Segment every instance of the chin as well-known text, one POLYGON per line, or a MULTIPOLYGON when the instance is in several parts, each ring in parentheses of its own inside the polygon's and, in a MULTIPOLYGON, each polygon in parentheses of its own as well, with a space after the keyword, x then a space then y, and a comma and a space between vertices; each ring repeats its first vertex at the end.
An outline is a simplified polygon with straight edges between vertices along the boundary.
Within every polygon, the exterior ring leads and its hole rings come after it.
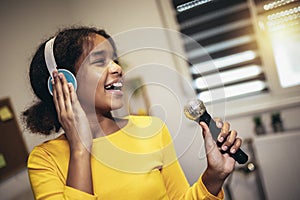
POLYGON ((111 103, 111 110, 116 110, 122 108, 124 105, 123 99, 115 99, 117 100, 113 100, 111 103))
POLYGON ((123 103, 122 105, 111 105, 111 109, 112 111, 115 110, 121 109, 123 107, 123 103))

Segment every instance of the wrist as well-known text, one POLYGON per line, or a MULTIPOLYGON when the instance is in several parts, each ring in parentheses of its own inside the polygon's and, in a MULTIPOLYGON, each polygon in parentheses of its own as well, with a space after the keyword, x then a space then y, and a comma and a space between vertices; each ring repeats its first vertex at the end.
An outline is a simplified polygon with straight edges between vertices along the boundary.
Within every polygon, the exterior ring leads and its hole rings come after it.
POLYGON ((84 141, 77 138, 69 138, 67 135, 67 139, 69 144, 70 151, 82 152, 87 151, 87 152, 91 152, 92 146, 92 142, 84 142, 84 141))
POLYGON ((214 172, 208 168, 207 168, 203 174, 202 177, 202 181, 205 186, 210 193, 216 196, 218 195, 222 188, 224 182, 226 178, 223 178, 219 176, 214 172))
POLYGON ((82 145, 78 146, 70 146, 70 154, 74 156, 77 156, 81 157, 83 156, 90 155, 90 151, 91 152, 89 148, 85 147, 82 145))

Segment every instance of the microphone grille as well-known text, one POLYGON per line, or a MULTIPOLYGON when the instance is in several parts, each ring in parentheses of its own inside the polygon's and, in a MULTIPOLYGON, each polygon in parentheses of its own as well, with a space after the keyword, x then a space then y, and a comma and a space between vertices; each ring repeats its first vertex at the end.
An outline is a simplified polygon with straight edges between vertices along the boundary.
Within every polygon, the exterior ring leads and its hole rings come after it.
POLYGON ((201 100, 197 99, 192 99, 191 101, 190 99, 184 107, 184 113, 187 118, 195 121, 196 120, 201 116, 203 115, 206 110, 204 103, 201 100))

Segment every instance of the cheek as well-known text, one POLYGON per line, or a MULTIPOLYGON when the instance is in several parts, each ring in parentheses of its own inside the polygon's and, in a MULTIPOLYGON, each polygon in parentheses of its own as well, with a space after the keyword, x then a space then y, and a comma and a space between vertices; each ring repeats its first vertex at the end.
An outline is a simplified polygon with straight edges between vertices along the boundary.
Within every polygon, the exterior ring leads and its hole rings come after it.
POLYGON ((82 100, 87 101, 93 101, 98 92, 104 90, 100 90, 103 88, 101 81, 102 77, 102 74, 97 72, 92 72, 90 71, 78 76, 78 79, 76 76, 78 83, 78 88, 77 93, 78 97, 82 102, 82 100))

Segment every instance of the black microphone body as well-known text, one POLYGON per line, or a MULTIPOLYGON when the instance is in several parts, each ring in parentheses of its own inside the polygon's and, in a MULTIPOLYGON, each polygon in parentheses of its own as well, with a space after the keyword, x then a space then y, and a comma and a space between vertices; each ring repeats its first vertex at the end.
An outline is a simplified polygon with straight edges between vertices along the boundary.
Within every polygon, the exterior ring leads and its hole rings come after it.
MULTIPOLYGON (((221 147, 222 145, 226 140, 226 138, 225 138, 223 143, 218 142, 217 138, 221 131, 221 129, 217 127, 216 123, 209 114, 206 110, 206 109, 203 102, 199 99, 195 99, 188 102, 184 109, 184 113, 186 117, 199 123, 201 121, 205 122, 208 126, 213 138, 216 142, 218 147, 221 147)), ((234 154, 230 153, 229 149, 227 152, 221 151, 223 153, 227 153, 233 158, 240 164, 244 164, 248 161, 248 157, 246 153, 239 148, 234 154)))
MULTIPOLYGON (((217 137, 218 139, 218 136, 221 131, 221 129, 217 127, 215 122, 207 112, 205 111, 197 120, 198 124, 201 121, 205 122, 208 126, 213 138, 217 143, 217 146, 220 147, 223 143, 218 142, 217 137)), ((244 164, 248 161, 248 157, 246 153, 239 148, 234 154, 230 153, 230 150, 226 151, 226 153, 230 154, 230 156, 236 160, 239 164, 244 164)))

